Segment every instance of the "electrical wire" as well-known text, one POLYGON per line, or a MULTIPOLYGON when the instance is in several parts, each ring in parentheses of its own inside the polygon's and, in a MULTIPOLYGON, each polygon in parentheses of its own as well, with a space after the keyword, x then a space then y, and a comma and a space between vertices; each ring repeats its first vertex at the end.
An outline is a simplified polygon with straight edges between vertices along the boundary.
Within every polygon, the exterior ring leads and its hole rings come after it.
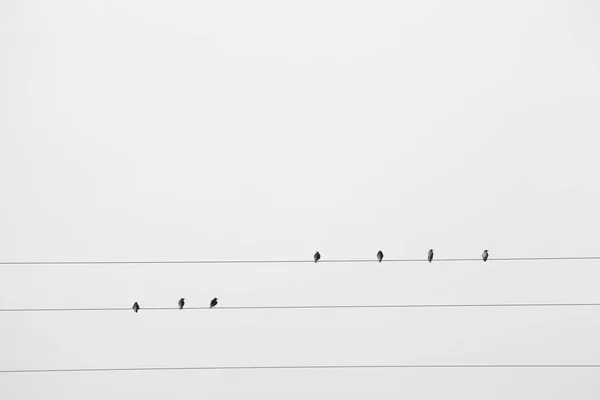
MULTIPOLYGON (((391 304, 369 305, 301 305, 279 306, 218 306, 212 309, 208 307, 185 307, 180 311, 195 310, 213 311, 228 310, 307 310, 330 309, 392 309, 415 308, 513 308, 522 307, 526 308, 541 307, 600 307, 600 303, 483 303, 481 304, 391 304)), ((119 311, 123 311, 132 312, 132 307, 108 307, 106 308, 24 308, 0 309, 0 312, 94 312, 104 311, 106 312, 119 311)), ((140 306, 139 312, 154 311, 178 311, 179 307, 149 307, 145 308, 140 306)))
POLYGON ((565 368, 600 368, 600 364, 397 364, 395 365, 274 365, 270 366, 266 365, 242 366, 202 366, 180 367, 138 367, 116 368, 79 368, 57 369, 28 369, 0 370, 0 373, 8 374, 17 373, 21 374, 30 373, 63 373, 86 372, 121 372, 144 371, 174 371, 209 370, 213 371, 218 370, 305 370, 346 369, 485 369, 531 369, 550 368, 554 369, 565 368))
MULTIPOLYGON (((207 264, 306 264, 304 263, 313 264, 314 260, 174 260, 152 261, 147 260, 133 261, 113 261, 107 260, 105 261, 6 261, 0 262, 0 266, 60 266, 83 265, 89 266, 98 265, 148 265, 207 264)), ((563 260, 567 261, 586 260, 600 260, 600 256, 567 256, 565 257, 510 257, 488 258, 487 262, 535 261, 556 261, 563 260)), ((373 259, 320 259, 317 264, 326 263, 379 263, 374 257, 373 259)), ((436 258, 431 262, 483 262, 482 258, 436 258)), ((382 263, 417 262, 427 262, 428 260, 424 258, 422 259, 383 259, 382 263)))

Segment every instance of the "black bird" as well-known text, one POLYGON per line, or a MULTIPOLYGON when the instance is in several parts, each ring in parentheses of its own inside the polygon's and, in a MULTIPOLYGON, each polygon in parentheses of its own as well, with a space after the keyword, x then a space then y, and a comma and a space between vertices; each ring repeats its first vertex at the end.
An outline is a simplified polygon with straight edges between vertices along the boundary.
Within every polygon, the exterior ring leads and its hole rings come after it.
POLYGON ((218 299, 216 298, 214 298, 210 303, 210 307, 211 309, 215 307, 218 303, 218 299))
POLYGON ((316 263, 320 260, 321 256, 318 250, 314 255, 314 263, 316 263))
POLYGON ((182 310, 185 304, 185 299, 183 298, 181 298, 178 303, 179 309, 182 310))
POLYGON ((428 253, 428 261, 431 263, 433 259, 434 253, 433 249, 430 249, 428 253))
POLYGON ((486 262, 489 256, 488 250, 487 249, 483 251, 482 256, 483 261, 486 262))
POLYGON ((132 308, 136 314, 140 308, 137 302, 133 302, 135 303, 133 304, 132 308))
POLYGON ((380 263, 382 262, 383 257, 383 253, 380 249, 377 254, 377 258, 380 263))

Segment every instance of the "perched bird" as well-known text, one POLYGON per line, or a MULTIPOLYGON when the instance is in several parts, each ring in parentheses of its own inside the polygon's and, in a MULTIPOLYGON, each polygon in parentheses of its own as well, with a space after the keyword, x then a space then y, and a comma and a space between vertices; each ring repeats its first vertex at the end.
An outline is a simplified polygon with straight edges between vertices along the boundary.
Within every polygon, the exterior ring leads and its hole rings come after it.
POLYGON ((178 303, 179 308, 180 310, 183 309, 183 308, 185 304, 185 299, 183 298, 181 298, 178 303))
POLYGON ((379 261, 381 264, 383 257, 383 253, 380 249, 377 254, 378 263, 379 261))
POLYGON ((316 263, 320 260, 321 256, 318 250, 314 255, 314 263, 316 263))
POLYGON ((434 254, 434 253, 433 249, 430 249, 428 253, 428 262, 432 262, 434 254))
POLYGON ((140 308, 137 302, 134 302, 133 306, 132 307, 133 310, 136 314, 140 308))
POLYGON ((218 299, 216 298, 214 298, 210 303, 210 307, 211 309, 215 307, 218 303, 218 299))
POLYGON ((486 262, 489 256, 488 250, 487 249, 483 251, 482 256, 483 261, 486 262))

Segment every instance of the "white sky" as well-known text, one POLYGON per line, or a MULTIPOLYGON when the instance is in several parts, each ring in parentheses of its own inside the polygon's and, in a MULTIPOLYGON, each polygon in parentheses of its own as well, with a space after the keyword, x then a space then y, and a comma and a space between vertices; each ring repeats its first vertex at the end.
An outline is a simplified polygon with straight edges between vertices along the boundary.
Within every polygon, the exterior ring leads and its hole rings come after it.
MULTIPOLYGON (((432 246, 438 257, 477 257, 488 247, 492 257, 598 255, 599 206, 600 8, 594 1, 246 1, 4 1, 0 3, 0 260, 310 259, 317 248, 325 258, 373 257, 380 247, 388 258, 423 257, 432 246)), ((357 364, 600 363, 600 320, 597 309, 540 309, 345 310, 98 313, 3 313, 0 317, 0 369, 231 365, 357 364)), ((216 295, 222 305, 258 305, 549 302, 599 302, 597 261, 516 263, 255 265, 212 266, 8 267, 0 269, 0 308, 81 307, 175 306, 181 296, 192 306, 204 306, 216 295)), ((284 399, 597 399, 600 394, 599 370, 355 370, 351 371, 251 371, 0 375, 0 398, 5 399, 284 399)))

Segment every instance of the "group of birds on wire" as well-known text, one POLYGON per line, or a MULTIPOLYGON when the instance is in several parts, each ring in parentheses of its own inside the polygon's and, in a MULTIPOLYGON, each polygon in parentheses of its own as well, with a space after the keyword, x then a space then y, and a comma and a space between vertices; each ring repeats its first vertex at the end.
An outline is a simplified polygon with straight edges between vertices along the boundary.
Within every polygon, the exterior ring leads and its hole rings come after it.
MULTIPOLYGON (((433 261, 434 253, 433 249, 429 249, 427 257, 429 263, 433 261)), ((185 298, 181 298, 178 303, 178 306, 181 311, 185 307, 185 298)), ((218 303, 218 298, 213 298, 210 303, 209 306, 210 309, 214 308, 218 303)), ((485 263, 489 256, 488 250, 487 249, 482 252, 482 259, 485 263)), ((382 262, 384 255, 380 249, 376 255, 378 262, 382 262)), ((318 250, 314 255, 314 263, 316 263, 320 260, 321 256, 318 250)), ((136 314, 140 309, 138 302, 135 302, 132 307, 133 310, 136 314)))
MULTIPOLYGON (((211 309, 215 307, 218 303, 218 298, 213 298, 209 304, 209 308, 211 309)), ((183 309, 185 305, 185 298, 181 298, 178 303, 179 310, 183 309)), ((132 307, 133 311, 137 314, 140 309, 140 307, 138 303, 139 302, 135 302, 132 307)))
MULTIPOLYGON (((434 250, 430 249, 427 256, 428 262, 432 263, 434 256, 434 250)), ((488 249, 484 250, 481 256, 483 261, 486 262, 489 256, 488 249)), ((376 255, 378 262, 382 262, 384 255, 383 253, 380 249, 376 255)), ((314 263, 316 263, 320 260, 321 256, 318 250, 314 255, 314 263)))

